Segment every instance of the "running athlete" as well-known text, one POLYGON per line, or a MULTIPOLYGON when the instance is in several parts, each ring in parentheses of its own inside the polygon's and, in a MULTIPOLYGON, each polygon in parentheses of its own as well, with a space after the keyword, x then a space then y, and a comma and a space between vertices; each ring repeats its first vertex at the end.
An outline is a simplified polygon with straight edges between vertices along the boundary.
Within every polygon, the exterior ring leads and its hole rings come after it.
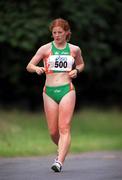
POLYGON ((45 85, 43 91, 43 97, 45 114, 49 131, 51 137, 53 142, 57 145, 57 156, 52 165, 51 168, 54 172, 61 172, 63 164, 70 147, 71 139, 71 135, 70 131, 71 127, 71 122, 74 110, 76 99, 76 94, 75 89, 72 82, 72 78, 76 78, 79 73, 84 69, 84 62, 82 57, 80 48, 79 47, 68 42, 70 38, 71 34, 69 23, 65 19, 58 18, 53 21, 50 25, 50 30, 52 33, 53 41, 46 44, 40 47, 36 53, 30 61, 27 66, 27 71, 31 72, 35 72, 39 75, 46 73, 46 78, 45 85), (45 66, 41 67, 38 65, 42 59, 45 66))

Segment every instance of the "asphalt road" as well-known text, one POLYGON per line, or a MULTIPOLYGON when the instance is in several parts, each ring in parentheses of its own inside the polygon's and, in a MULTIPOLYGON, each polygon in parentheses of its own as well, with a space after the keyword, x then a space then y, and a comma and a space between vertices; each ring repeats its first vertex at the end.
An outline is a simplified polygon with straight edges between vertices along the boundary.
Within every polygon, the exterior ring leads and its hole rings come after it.
POLYGON ((63 171, 60 173, 55 173, 49 168, 52 164, 54 157, 55 156, 37 157, 33 157, 23 158, 19 157, 15 158, 0 158, 0 180, 122 180, 122 151, 120 152, 100 152, 84 153, 76 155, 69 155, 67 158, 63 167, 63 171))

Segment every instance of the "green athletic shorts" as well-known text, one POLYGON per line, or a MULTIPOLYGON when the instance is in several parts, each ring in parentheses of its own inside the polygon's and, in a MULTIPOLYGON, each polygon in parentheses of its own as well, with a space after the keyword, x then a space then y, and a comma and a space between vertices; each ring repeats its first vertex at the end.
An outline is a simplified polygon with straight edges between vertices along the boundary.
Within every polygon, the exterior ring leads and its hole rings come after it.
POLYGON ((43 92, 44 92, 57 103, 59 104, 61 100, 66 94, 72 90, 74 90, 74 85, 73 87, 72 83, 70 83, 65 85, 59 86, 45 86, 43 92))

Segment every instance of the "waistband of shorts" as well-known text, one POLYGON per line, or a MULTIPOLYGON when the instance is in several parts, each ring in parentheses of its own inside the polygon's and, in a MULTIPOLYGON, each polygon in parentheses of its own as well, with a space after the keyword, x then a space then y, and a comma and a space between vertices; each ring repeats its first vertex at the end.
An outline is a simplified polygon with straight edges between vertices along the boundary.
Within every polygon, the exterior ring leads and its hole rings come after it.
POLYGON ((72 82, 69 83, 57 86, 52 86, 44 85, 44 89, 43 87, 44 93, 46 88, 51 88, 51 89, 55 88, 53 89, 57 88, 69 86, 70 88, 70 90, 74 90, 74 84, 73 86, 72 82))

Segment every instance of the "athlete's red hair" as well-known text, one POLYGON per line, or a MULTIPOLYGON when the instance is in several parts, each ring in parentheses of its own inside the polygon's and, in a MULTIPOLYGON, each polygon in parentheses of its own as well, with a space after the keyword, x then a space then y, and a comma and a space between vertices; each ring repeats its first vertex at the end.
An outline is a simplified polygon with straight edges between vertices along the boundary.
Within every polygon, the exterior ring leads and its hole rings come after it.
POLYGON ((52 33, 53 28, 59 26, 62 28, 63 28, 63 30, 68 32, 66 39, 68 42, 70 39, 71 35, 70 26, 68 22, 68 21, 65 20, 61 18, 56 18, 58 19, 53 20, 51 23, 49 28, 52 33))

